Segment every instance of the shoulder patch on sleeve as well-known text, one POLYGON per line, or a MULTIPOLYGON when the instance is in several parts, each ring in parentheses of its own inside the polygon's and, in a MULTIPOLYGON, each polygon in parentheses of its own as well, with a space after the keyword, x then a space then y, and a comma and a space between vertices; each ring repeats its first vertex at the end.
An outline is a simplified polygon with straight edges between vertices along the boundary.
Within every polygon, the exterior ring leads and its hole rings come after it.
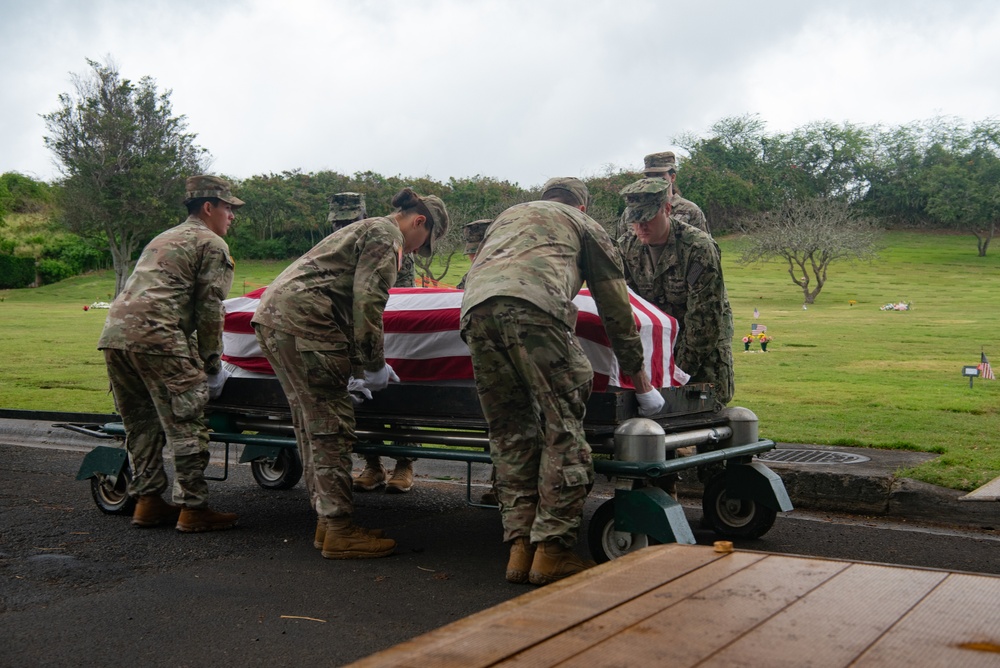
POLYGON ((705 267, 699 262, 695 261, 690 266, 686 278, 688 285, 693 287, 703 272, 705 267))

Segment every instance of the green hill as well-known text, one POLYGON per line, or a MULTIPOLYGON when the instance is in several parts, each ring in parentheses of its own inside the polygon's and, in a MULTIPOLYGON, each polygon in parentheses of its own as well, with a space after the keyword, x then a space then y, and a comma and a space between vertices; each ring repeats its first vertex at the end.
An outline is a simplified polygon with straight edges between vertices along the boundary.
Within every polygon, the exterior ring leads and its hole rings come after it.
MULTIPOLYGON (((782 264, 735 265, 735 239, 722 239, 727 283, 737 328, 734 343, 737 391, 733 404, 749 407, 759 416, 761 434, 776 441, 922 450, 942 453, 941 457, 907 474, 928 482, 968 490, 1000 475, 1000 382, 976 379, 971 389, 961 367, 978 364, 981 350, 1000 366, 1000 318, 995 291, 1000 284, 1000 253, 978 258, 972 237, 940 234, 895 232, 886 235, 887 248, 876 264, 833 264, 827 285, 814 304, 803 310, 801 291, 793 284, 782 264), (757 344, 746 353, 740 340, 755 322, 766 325, 773 340, 764 354, 757 344), (910 311, 881 311, 884 303, 910 301, 910 311)), ((106 311, 84 311, 82 306, 109 299, 115 282, 110 271, 80 276, 36 289, 0 291, 0 338, 5 344, 5 363, 0 375, 0 407, 102 412, 112 410, 102 359, 95 347, 106 311)), ((276 276, 288 262, 238 262, 233 295, 264 285, 276 276)), ((456 282, 468 265, 463 260, 451 268, 445 281, 456 282)))

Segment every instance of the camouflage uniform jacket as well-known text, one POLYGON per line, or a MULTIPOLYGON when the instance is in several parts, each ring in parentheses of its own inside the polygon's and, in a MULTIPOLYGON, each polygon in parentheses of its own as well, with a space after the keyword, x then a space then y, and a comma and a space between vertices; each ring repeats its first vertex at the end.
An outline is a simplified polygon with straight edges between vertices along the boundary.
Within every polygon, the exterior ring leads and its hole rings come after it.
POLYGON ((528 302, 562 322, 571 331, 576 327, 577 309, 572 301, 586 280, 623 373, 631 375, 643 369, 642 347, 636 329, 623 275, 621 260, 605 230, 596 222, 578 209, 553 201, 537 201, 514 206, 502 213, 489 228, 467 277, 461 312, 464 327, 468 310, 495 296, 514 297, 528 302))
POLYGON ((706 234, 671 217, 669 237, 656 264, 650 251, 635 235, 627 235, 618 240, 624 261, 626 282, 633 290, 678 321, 679 333, 674 352, 676 364, 699 381, 700 370, 712 368, 721 350, 723 357, 731 358, 731 345, 733 334, 732 314, 722 271, 720 251, 714 240, 706 234))
POLYGON ((711 234, 707 220, 703 212, 697 204, 676 194, 671 199, 671 217, 675 218, 687 224, 703 231, 710 235, 711 234))
POLYGON ((206 373, 218 373, 221 367, 224 302, 232 285, 234 264, 225 241, 195 216, 190 216, 182 223, 158 235, 144 249, 132 274, 110 308, 97 348, 125 350, 139 353, 200 359, 206 373))
POLYGON ((376 371, 384 367, 383 326, 382 316, 390 288, 395 282, 402 259, 403 237, 394 221, 384 216, 357 222, 329 235, 280 274, 264 292, 252 321, 303 339, 332 343, 347 342, 354 374, 362 369, 376 371))

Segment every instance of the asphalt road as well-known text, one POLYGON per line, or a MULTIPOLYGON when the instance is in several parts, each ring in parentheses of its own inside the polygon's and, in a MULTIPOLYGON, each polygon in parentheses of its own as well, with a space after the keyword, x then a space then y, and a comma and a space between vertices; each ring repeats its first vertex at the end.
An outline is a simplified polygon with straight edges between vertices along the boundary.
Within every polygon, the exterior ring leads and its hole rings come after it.
MULTIPOLYGON (((507 584, 502 577, 506 559, 497 512, 466 506, 464 482, 421 478, 410 495, 358 494, 356 517, 361 524, 385 528, 399 543, 398 554, 383 560, 325 561, 312 546, 313 517, 302 484, 283 492, 265 491, 255 484, 247 466, 235 466, 228 481, 211 483, 213 507, 240 512, 240 526, 233 531, 188 535, 166 528, 134 530, 126 518, 101 514, 92 502, 88 483, 74 481, 82 453, 0 444, 0 666, 156 666, 261 665, 269 666, 342 665, 531 590, 530 586, 507 584)), ((782 517, 763 539, 737 544, 737 548, 1000 574, 998 533, 958 531, 855 517, 794 512, 782 517)), ((600 486, 588 506, 588 518, 608 490, 600 486)), ((709 544, 718 537, 695 528, 699 542, 709 544)), ((688 518, 696 528, 701 512, 691 507, 688 518)))

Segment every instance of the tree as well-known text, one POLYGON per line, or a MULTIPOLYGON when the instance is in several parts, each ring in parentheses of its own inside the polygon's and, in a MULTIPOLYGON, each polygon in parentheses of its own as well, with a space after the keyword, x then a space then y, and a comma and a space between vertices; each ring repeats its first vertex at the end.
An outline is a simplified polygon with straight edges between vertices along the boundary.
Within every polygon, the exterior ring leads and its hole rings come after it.
POLYGON ((865 167, 870 159, 872 146, 871 129, 847 123, 839 126, 830 122, 809 123, 789 133, 768 139, 766 160, 780 176, 781 187, 787 197, 801 198, 812 197, 844 197, 853 202, 859 200, 867 193, 869 185, 864 177, 865 167))
POLYGON ((87 59, 91 70, 87 76, 73 74, 74 93, 59 95, 59 109, 43 116, 49 134, 43 140, 58 159, 63 177, 60 190, 65 225, 82 236, 104 238, 111 252, 116 276, 116 295, 121 291, 130 272, 134 253, 156 233, 177 222, 186 176, 203 171, 202 162, 205 151, 194 144, 195 135, 186 133, 186 117, 173 115, 169 99, 170 91, 159 93, 153 78, 143 77, 137 84, 121 77, 117 66, 109 57, 104 64, 87 59))
POLYGON ((744 236, 738 262, 745 264, 780 257, 787 263, 791 281, 803 291, 805 303, 813 303, 825 284, 830 264, 841 259, 871 260, 877 255, 880 232, 868 219, 855 216, 846 202, 842 199, 812 198, 803 200, 787 200, 780 208, 759 214, 746 221, 743 226, 744 236))
POLYGON ((1000 215, 1000 127, 999 121, 989 120, 976 125, 957 142, 950 152, 936 146, 938 157, 926 171, 927 177, 922 183, 922 191, 926 198, 926 212, 934 220, 948 227, 973 233, 977 240, 978 256, 984 257, 995 233, 996 223, 1000 215))
POLYGON ((691 156, 680 164, 676 182, 683 196, 693 201, 703 209, 713 232, 720 233, 738 226, 739 221, 758 212, 772 208, 781 200, 780 175, 769 161, 773 143, 765 134, 765 123, 756 115, 723 118, 713 125, 709 136, 704 138, 691 135, 683 135, 673 140, 687 150, 691 156))

